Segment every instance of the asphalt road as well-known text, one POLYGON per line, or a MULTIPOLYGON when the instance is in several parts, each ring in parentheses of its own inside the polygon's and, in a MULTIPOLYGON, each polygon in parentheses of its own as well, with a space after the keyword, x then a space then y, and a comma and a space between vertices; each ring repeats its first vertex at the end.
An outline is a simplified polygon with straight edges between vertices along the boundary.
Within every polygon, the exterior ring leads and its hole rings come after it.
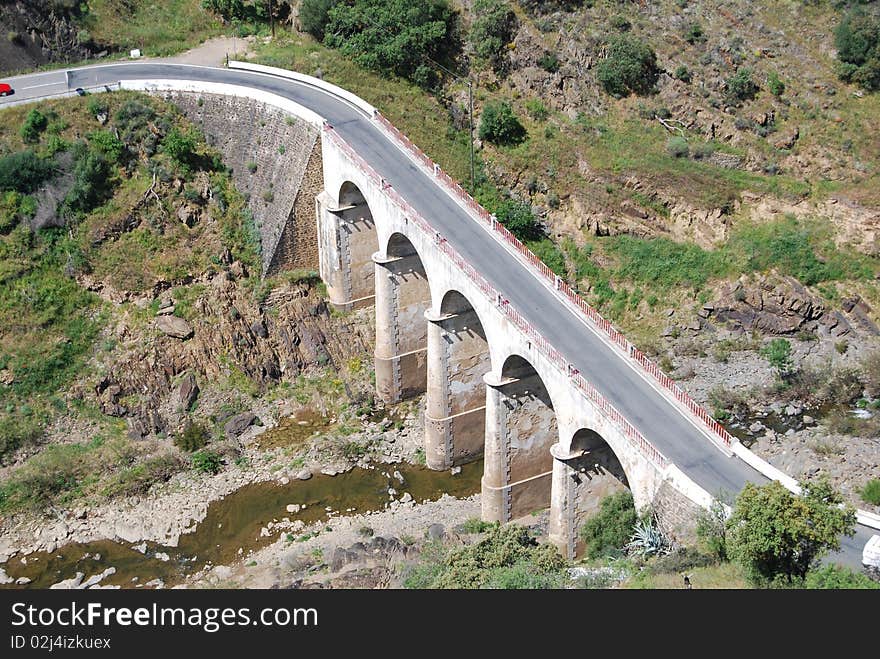
MULTIPOLYGON (((69 70, 69 80, 63 70, 23 76, 7 80, 16 90, 16 94, 0 101, 15 101, 82 87, 109 84, 125 79, 181 79, 237 84, 272 92, 301 104, 327 119, 348 143, 451 243, 479 272, 599 390, 653 445, 695 482, 712 494, 739 492, 747 482, 764 483, 767 479, 738 458, 726 456, 673 404, 645 380, 620 353, 612 349, 572 311, 559 301, 527 268, 479 225, 428 175, 421 170, 362 113, 342 100, 314 87, 287 79, 244 71, 173 64, 139 62, 103 65, 69 70)), ((862 548, 874 531, 859 525, 855 538, 844 538, 842 549, 833 559, 855 568, 860 567, 862 548)))

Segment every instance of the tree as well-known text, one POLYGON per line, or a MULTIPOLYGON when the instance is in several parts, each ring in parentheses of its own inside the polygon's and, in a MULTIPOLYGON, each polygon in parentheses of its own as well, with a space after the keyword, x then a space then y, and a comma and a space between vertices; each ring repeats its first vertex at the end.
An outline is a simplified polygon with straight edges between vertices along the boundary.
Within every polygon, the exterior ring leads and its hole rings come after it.
POLYGON ((303 0, 298 14, 300 25, 304 31, 310 34, 320 41, 324 40, 325 34, 325 29, 330 19, 329 14, 330 9, 339 3, 341 0, 303 0))
POLYGON ((629 542, 638 519, 632 496, 629 491, 624 491, 609 496, 602 499, 598 513, 586 520, 580 532, 581 537, 586 544, 586 553, 589 558, 597 558, 611 553, 620 552, 629 542))
POLYGON ((729 104, 734 104, 754 98, 759 90, 758 85, 753 81, 750 68, 742 68, 737 70, 736 74, 732 76, 725 81, 725 97, 729 104))
POLYGON ((188 132, 184 132, 174 127, 164 138, 161 143, 161 151, 167 155, 184 169, 188 169, 193 164, 196 157, 195 151, 197 146, 197 141, 194 135, 188 132))
POLYGON ((526 130, 514 113, 510 105, 506 100, 496 103, 489 103, 484 107, 478 132, 480 138, 499 145, 512 145, 522 142, 526 136, 526 130))
POLYGON ((35 143, 39 141, 40 135, 46 128, 48 124, 48 117, 39 110, 35 108, 30 110, 23 123, 20 129, 20 134, 25 142, 30 143, 35 143))
POLYGON ((528 241, 540 239, 543 232, 535 216, 531 205, 518 199, 510 198, 500 204, 496 211, 496 218, 521 241, 528 241))
POLYGON ((655 51, 649 46, 631 35, 622 35, 613 38, 609 44, 606 58, 597 65, 597 78, 607 93, 617 97, 627 96, 631 93, 646 95, 653 92, 659 73, 655 51))
POLYGON ((458 49, 457 16, 446 0, 425 0, 421 2, 406 0, 354 0, 336 4, 328 10, 328 21, 324 33, 324 45, 338 49, 364 67, 387 74, 392 74, 407 78, 423 86, 432 85, 437 75, 429 60, 446 60, 458 49))
POLYGON ((759 352, 776 370, 778 375, 782 377, 790 371, 792 367, 792 351, 790 342, 787 339, 777 338, 761 348, 759 352))
POLYGON ((841 496, 825 479, 805 484, 801 495, 794 495, 776 480, 760 487, 749 482, 738 497, 733 512, 727 524, 727 548, 729 556, 744 567, 753 581, 766 584, 781 579, 788 583, 799 583, 823 555, 840 548, 840 535, 853 536, 856 521, 854 508, 844 504, 841 496))
POLYGON ((846 15, 835 31, 835 44, 840 62, 839 75, 843 80, 855 82, 869 90, 880 89, 880 18, 870 14, 859 8, 855 8, 846 15))
POLYGON ((489 63, 497 71, 504 69, 506 45, 511 41, 516 23, 515 14, 506 0, 475 0, 473 7, 474 18, 470 33, 470 42, 478 57, 482 60, 489 63))

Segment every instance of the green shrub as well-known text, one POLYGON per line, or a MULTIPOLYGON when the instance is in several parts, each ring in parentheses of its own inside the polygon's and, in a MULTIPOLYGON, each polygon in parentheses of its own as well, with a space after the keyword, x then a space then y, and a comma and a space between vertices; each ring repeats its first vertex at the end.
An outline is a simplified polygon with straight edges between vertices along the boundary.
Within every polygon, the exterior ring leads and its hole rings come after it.
POLYGON ((329 14, 330 9, 337 5, 342 0, 303 0, 299 11, 298 18, 301 26, 304 31, 310 34, 320 41, 324 39, 325 33, 325 29, 330 19, 329 14))
POLYGON ((109 107, 105 100, 100 97, 100 95, 91 95, 87 102, 87 109, 90 114, 94 116, 101 114, 109 114, 109 107))
POLYGON ((858 7, 851 10, 843 19, 835 31, 835 45, 841 65, 838 72, 842 79, 854 82, 869 90, 880 89, 880 18, 858 7))
POLYGON ((767 85, 770 92, 775 96, 781 96, 784 92, 786 87, 783 81, 779 77, 775 71, 769 73, 767 79, 767 85))
POLYGON ((166 135, 161 141, 160 150, 167 155, 176 163, 186 171, 193 166, 197 158, 196 151, 198 142, 195 136, 191 133, 182 131, 175 127, 170 131, 166 135))
POLYGON ((542 237, 542 230, 533 212, 531 205, 523 201, 513 198, 504 201, 496 210, 496 217, 504 226, 523 242, 537 240, 542 237))
POLYGON ((550 52, 546 52, 538 59, 538 66, 548 72, 553 73, 557 72, 560 67, 560 62, 556 54, 550 52))
POLYGON ((706 41, 706 35, 700 23, 695 21, 690 23, 689 23, 684 32, 684 39, 690 44, 694 44, 706 41))
POLYGON ((462 524, 461 528, 464 533, 475 534, 485 532, 499 525, 499 522, 486 522, 478 518, 469 518, 462 524))
POLYGON ((778 338, 771 341, 760 349, 759 352, 776 370, 781 375, 786 373, 792 368, 792 352, 791 343, 786 339, 778 338))
POLYGON ((629 35, 622 35, 610 39, 606 58, 596 67, 597 79, 607 93, 617 97, 622 97, 632 93, 646 95, 652 92, 660 72, 656 60, 656 54, 650 46, 629 35))
POLYGON ((456 25, 456 15, 447 0, 427 0, 415 3, 408 0, 354 0, 336 4, 328 10, 328 21, 324 29, 324 44, 332 48, 336 48, 362 66, 387 75, 391 74, 406 78, 422 86, 432 86, 437 78, 437 70, 428 60, 444 62, 459 48, 456 25))
POLYGON ((674 72, 674 77, 677 79, 687 83, 691 82, 692 78, 692 74, 691 73, 686 65, 679 65, 674 72))
POLYGON ((696 532, 697 537, 703 549, 711 556, 720 561, 727 560, 727 550, 726 525, 728 517, 727 513, 721 502, 714 500, 709 510, 701 512, 697 519, 696 532))
POLYGON ((549 117, 549 112, 546 106, 541 99, 528 99, 525 104, 528 114, 537 121, 544 121, 549 117))
POLYGON ((521 143, 526 138, 526 130, 514 113, 507 100, 495 103, 487 103, 482 114, 478 132, 480 138, 499 145, 511 145, 521 143))
POLYGON ((880 505, 880 479, 870 479, 864 486, 860 492, 861 497, 864 501, 873 505, 880 505))
POLYGON ((107 130, 100 130, 89 134, 88 137, 90 144, 94 149, 106 157, 110 163, 119 163, 126 146, 121 140, 107 130))
POLYGON ((222 460, 219 454, 211 450, 203 449, 192 454, 191 459, 192 467, 197 471, 203 473, 215 474, 219 472, 222 467, 222 460))
POLYGON ((89 149, 81 149, 76 161, 73 172, 74 182, 67 194, 62 205, 62 213, 66 215, 84 214, 92 210, 109 198, 112 193, 112 188, 110 178, 111 168, 105 157, 99 152, 89 149))
POLYGON ((676 158, 687 158, 689 154, 689 146, 685 138, 678 136, 672 137, 667 141, 666 148, 668 154, 676 158))
POLYGON ((506 60, 507 44, 512 40, 516 23, 516 18, 510 5, 506 0, 475 0, 473 4, 474 17, 470 32, 470 42, 479 59, 490 64, 497 71, 503 70, 506 60))
POLYGON ((600 509, 598 513, 586 521, 580 531, 580 535, 586 545, 586 553, 589 558, 596 558, 606 555, 620 554, 630 540, 633 528, 638 520, 631 492, 626 491, 614 494, 604 498, 600 504, 600 509))
POLYGON ((611 27, 615 30, 621 32, 625 32, 630 30, 632 26, 629 20, 624 15, 618 14, 612 16, 609 21, 611 27))
POLYGON ((25 194, 33 192, 42 183, 54 174, 55 168, 51 161, 39 158, 32 150, 27 150, 0 157, 0 191, 15 191, 25 194))
POLYGON ((20 129, 20 135, 25 142, 32 143, 38 142, 41 134, 46 128, 48 123, 48 118, 38 109, 34 108, 29 111, 20 129))
POLYGON ((759 89, 758 85, 753 81, 751 69, 747 68, 742 68, 737 70, 736 74, 732 76, 725 81, 725 98, 729 103, 734 104, 752 99, 756 96, 759 89))
POLYGON ((183 431, 176 436, 173 443, 180 449, 188 452, 192 452, 202 448, 207 444, 210 438, 209 432, 202 424, 195 422, 188 422, 183 431))
POLYGON ((848 568, 837 565, 827 565, 808 572, 804 581, 804 588, 809 589, 880 589, 880 584, 864 574, 856 572, 848 568))

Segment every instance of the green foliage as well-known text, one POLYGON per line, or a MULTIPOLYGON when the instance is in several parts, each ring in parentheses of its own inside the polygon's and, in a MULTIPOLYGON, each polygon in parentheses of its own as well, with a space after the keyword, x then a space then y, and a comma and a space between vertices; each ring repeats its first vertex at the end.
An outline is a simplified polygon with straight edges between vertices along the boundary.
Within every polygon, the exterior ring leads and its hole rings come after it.
POLYGON ((533 240, 526 242, 526 246, 546 265, 556 274, 564 277, 566 274, 566 268, 564 256, 562 252, 556 244, 549 238, 544 237, 538 240, 533 240))
POLYGON ((676 158, 684 158, 688 157, 690 149, 687 140, 680 136, 670 137, 667 143, 666 147, 668 154, 676 158))
POLYGON ((757 95, 759 88, 752 78, 752 73, 750 68, 741 68, 732 76, 725 81, 725 98, 728 103, 735 104, 752 99, 757 95))
POLYGON ((176 127, 171 129, 161 141, 160 151, 167 155, 179 166, 185 171, 187 171, 196 164, 196 151, 198 142, 195 136, 190 132, 182 131, 176 127))
POLYGON ((697 519, 696 532, 699 543, 706 552, 717 560, 722 561, 727 559, 727 524, 728 514, 722 502, 714 499, 709 511, 702 511, 697 519))
POLYGON ((787 373, 792 367, 792 350, 790 342, 786 339, 778 338, 771 341, 760 349, 760 354, 767 359, 770 364, 775 368, 778 374, 783 375, 787 373))
POLYGON ((483 110, 478 131, 479 138, 500 145, 514 145, 522 142, 526 136, 526 132, 507 100, 495 103, 487 103, 483 110))
POLYGON ((560 67, 560 62, 556 54, 551 52, 545 52, 538 60, 538 66, 550 73, 554 73, 558 71, 560 67))
POLYGON ((222 459, 219 454, 211 450, 203 449, 192 454, 191 459, 191 466, 197 471, 202 473, 215 474, 219 472, 222 467, 222 459))
POLYGON ((511 589, 560 588, 565 581, 565 562, 552 545, 539 545, 524 527, 516 525, 493 525, 479 542, 447 552, 437 545, 427 547, 422 556, 422 562, 406 576, 404 583, 407 588, 498 588, 511 589))
POLYGON ((471 44, 478 58, 488 63, 497 71, 503 70, 506 60, 506 53, 507 45, 512 39, 517 21, 510 5, 506 0, 475 0, 473 6, 474 17, 469 36, 471 44))
POLYGON ((743 566, 752 581, 759 583, 769 583, 780 579, 789 583, 803 578, 826 552, 839 550, 841 535, 852 536, 855 526, 855 511, 851 506, 843 505, 843 499, 826 480, 802 484, 804 494, 794 495, 776 480, 760 487, 748 482, 737 498, 733 513, 727 523, 727 545, 729 556, 743 566))
POLYGON ((209 432, 202 424, 195 422, 188 422, 183 431, 175 436, 174 443, 180 449, 188 452, 192 452, 202 448, 207 444, 210 438, 209 432))
POLYGON ((840 62, 839 74, 845 80, 854 82, 869 90, 880 89, 880 17, 865 11, 861 8, 853 8, 843 19, 835 31, 835 44, 840 62))
POLYGON ((406 78, 422 86, 430 86, 438 76, 426 58, 443 62, 458 48, 455 13, 446 0, 428 0, 416 3, 405 0, 355 0, 334 5, 328 12, 328 22, 324 31, 324 44, 332 48, 336 48, 362 66, 384 74, 392 74, 406 78))
POLYGON ((330 19, 329 14, 330 9, 337 5, 342 0, 303 0, 299 12, 298 16, 300 24, 303 30, 313 36, 321 42, 325 36, 325 29, 330 19))
POLYGON ((527 100, 525 104, 528 114, 537 121, 544 121, 549 117, 549 112, 546 106, 541 99, 534 98, 527 100))
POLYGON ((33 192, 42 183, 54 174, 55 168, 51 161, 39 158, 32 150, 25 150, 0 157, 0 191, 15 191, 25 194, 33 192))
POLYGON ((523 242, 541 239, 542 231, 530 204, 515 198, 510 198, 502 202, 496 211, 496 216, 499 221, 518 238, 523 242))
POLYGON ((773 95, 779 97, 784 93, 786 86, 775 71, 771 71, 768 75, 767 80, 767 84, 768 88, 773 95))
POLYGON ((485 532, 496 527, 499 523, 495 522, 486 522, 478 518, 469 518, 462 524, 461 528, 464 533, 475 534, 485 532))
POLYGON ((880 584, 863 574, 842 566, 834 565, 826 565, 818 569, 810 570, 807 574, 803 584, 805 589, 880 589, 880 584))
POLYGON ((66 215, 82 215, 94 209, 109 198, 112 193, 112 184, 110 179, 111 169, 106 157, 96 150, 81 148, 77 157, 73 171, 74 181, 73 185, 64 199, 62 213, 66 215))
POLYGON ((863 488, 861 489, 860 494, 864 501, 873 505, 880 506, 880 479, 872 479, 867 481, 863 488))
POLYGON ((692 75, 690 71, 687 66, 682 64, 682 65, 677 66, 674 72, 674 77, 679 80, 688 83, 692 80, 692 75))
POLYGON ((125 148, 124 143, 118 138, 107 130, 100 130, 89 134, 88 137, 91 147, 106 157, 110 163, 119 163, 125 148))
POLYGON ((620 14, 616 14, 609 19, 609 23, 612 28, 617 31, 621 32, 625 32, 631 29, 632 25, 626 16, 620 14))
POLYGON ((631 92, 642 96, 652 93, 659 73, 655 53, 650 46, 629 35, 622 35, 610 39, 606 58, 596 67, 597 79, 608 94, 618 97, 628 96, 631 92))
POLYGON ((625 235, 614 237, 609 250, 619 258, 618 273, 622 276, 637 282, 650 284, 662 290, 680 286, 688 286, 699 290, 709 278, 723 274, 726 270, 726 262, 723 254, 704 250, 698 246, 690 243, 680 243, 664 238, 651 239, 647 240, 625 235))
POLYGON ((700 23, 695 21, 688 24, 685 30, 684 35, 685 40, 692 45, 698 43, 706 41, 706 35, 700 23))
POLYGON ((600 504, 600 509, 598 513, 586 521, 580 531, 580 535, 586 545, 586 555, 590 558, 597 558, 607 555, 619 555, 630 540, 633 529, 638 520, 632 496, 628 490, 605 497, 600 504))
POLYGON ((20 134, 23 140, 28 143, 35 143, 39 142, 40 136, 47 126, 48 122, 48 117, 35 107, 29 112, 20 128, 20 134))

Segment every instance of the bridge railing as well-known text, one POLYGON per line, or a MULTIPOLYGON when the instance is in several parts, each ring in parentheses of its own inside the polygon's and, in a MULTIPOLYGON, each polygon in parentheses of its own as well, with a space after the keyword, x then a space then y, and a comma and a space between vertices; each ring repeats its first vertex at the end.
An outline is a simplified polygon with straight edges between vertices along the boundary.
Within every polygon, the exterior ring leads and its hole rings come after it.
POLYGON ((612 343, 664 388, 728 448, 734 440, 729 432, 683 390, 652 361, 632 344, 627 338, 555 273, 493 216, 416 145, 377 110, 373 116, 379 126, 394 140, 440 181, 443 186, 456 197, 477 221, 487 226, 508 244, 521 256, 523 261, 560 293, 560 297, 578 314, 604 333, 612 343))
POLYGON ((327 137, 349 157, 374 183, 379 185, 389 197, 401 210, 406 218, 433 240, 438 249, 448 257, 486 296, 495 301, 496 306, 503 315, 527 337, 528 341, 565 375, 571 379, 578 390, 601 411, 604 416, 615 425, 643 456, 662 470, 669 465, 668 460, 635 428, 627 421, 625 417, 592 386, 580 374, 548 340, 535 328, 469 263, 452 247, 444 237, 379 175, 329 124, 324 124, 324 130, 327 137))

